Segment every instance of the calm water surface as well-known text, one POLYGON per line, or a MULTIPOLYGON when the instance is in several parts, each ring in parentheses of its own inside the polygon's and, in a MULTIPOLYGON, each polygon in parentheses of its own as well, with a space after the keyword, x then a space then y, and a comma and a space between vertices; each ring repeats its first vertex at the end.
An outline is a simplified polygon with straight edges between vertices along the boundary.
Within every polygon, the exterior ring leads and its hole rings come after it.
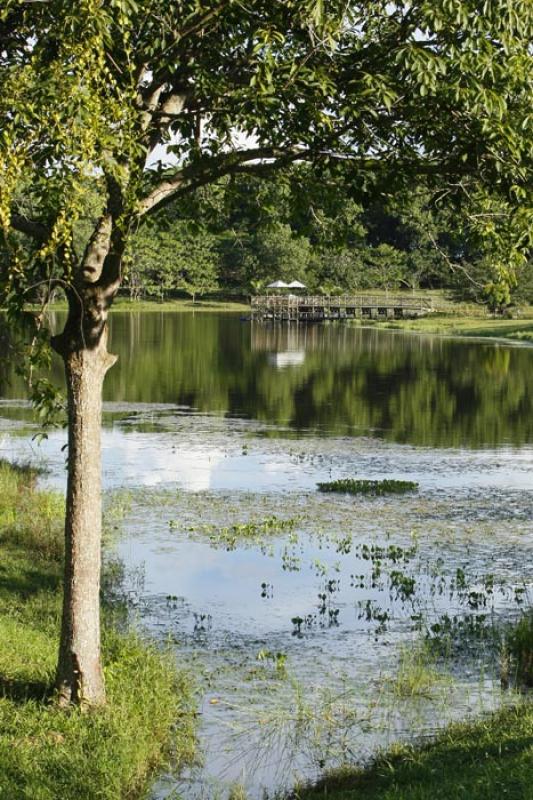
MULTIPOLYGON (((519 446, 533 442, 533 378, 530 348, 360 328, 347 325, 278 326, 244 323, 235 315, 160 313, 115 313, 111 323, 111 349, 119 355, 119 363, 106 378, 105 399, 116 403, 146 404, 156 408, 163 404, 229 417, 257 420, 298 433, 307 431, 330 435, 369 435, 392 442, 437 447, 519 446)), ((7 364, 0 371, 0 397, 19 399, 24 390, 7 364)), ((58 383, 62 381, 61 367, 55 362, 53 374, 58 383)), ((54 325, 59 325, 61 316, 54 314, 54 325)))
MULTIPOLYGON (((152 797, 223 798, 237 782, 256 798, 345 761, 364 761, 378 748, 398 739, 426 737, 452 718, 479 713, 516 698, 512 691, 501 691, 494 630, 518 614, 532 587, 533 350, 526 348, 343 326, 275 327, 246 323, 226 314, 118 313, 112 316, 111 349, 121 357, 105 383, 104 476, 112 525, 121 507, 123 535, 107 558, 125 564, 124 586, 136 623, 175 647, 177 659, 195 674, 198 685, 203 762, 178 783, 170 774, 159 781, 152 797), (398 478, 418 481, 419 491, 402 497, 373 499, 319 494, 316 482, 341 477, 398 478)), ((64 431, 55 431, 38 447, 21 387, 6 360, 0 373, 0 441, 3 456, 43 460, 50 470, 45 483, 64 486, 64 431)))

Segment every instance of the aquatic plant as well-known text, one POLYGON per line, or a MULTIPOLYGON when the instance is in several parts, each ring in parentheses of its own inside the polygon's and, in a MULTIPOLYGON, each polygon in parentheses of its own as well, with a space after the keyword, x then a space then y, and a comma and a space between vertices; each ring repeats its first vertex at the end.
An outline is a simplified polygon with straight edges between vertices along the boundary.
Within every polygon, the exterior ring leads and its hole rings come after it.
POLYGON ((419 485, 417 482, 387 479, 381 480, 353 479, 338 479, 330 482, 321 482, 317 484, 319 491, 353 494, 363 494, 373 496, 381 496, 387 494, 400 494, 417 490, 419 485))
POLYGON ((416 645, 402 650, 396 675, 391 678, 387 678, 385 682, 395 696, 399 698, 432 697, 436 689, 444 684, 449 688, 450 679, 437 669, 435 663, 435 655, 428 646, 416 645))
POLYGON ((280 652, 275 653, 269 650, 263 649, 257 653, 257 660, 260 662, 271 665, 277 678, 283 679, 287 677, 287 654, 280 652))
POLYGON ((344 763, 353 756, 354 743, 372 721, 375 709, 372 704, 362 704, 359 690, 345 676, 334 689, 318 684, 302 683, 289 673, 281 686, 281 694, 265 696, 263 703, 228 703, 227 708, 231 713, 231 720, 227 726, 229 734, 233 740, 235 750, 241 750, 241 761, 249 754, 253 743, 253 765, 275 764, 280 782, 285 783, 287 771, 292 772, 295 763, 306 764, 313 774, 327 766, 332 766, 344 763))
POLYGON ((533 687, 533 607, 525 613, 510 634, 508 639, 508 643, 510 654, 516 666, 516 674, 518 682, 528 687, 533 687))
MULTIPOLYGON (((212 545, 221 545, 230 550, 234 549, 238 544, 243 543, 261 545, 266 537, 280 533, 293 531, 296 525, 300 521, 301 517, 282 518, 275 515, 271 515, 261 520, 250 520, 246 522, 237 522, 227 526, 219 527, 215 525, 193 525, 188 528, 189 533, 201 533, 206 535, 212 545)), ((169 520, 169 526, 170 530, 179 530, 182 526, 181 521, 169 520)))
POLYGON ((245 787, 239 783, 234 783, 230 788, 228 796, 228 800, 247 800, 248 796, 245 787))

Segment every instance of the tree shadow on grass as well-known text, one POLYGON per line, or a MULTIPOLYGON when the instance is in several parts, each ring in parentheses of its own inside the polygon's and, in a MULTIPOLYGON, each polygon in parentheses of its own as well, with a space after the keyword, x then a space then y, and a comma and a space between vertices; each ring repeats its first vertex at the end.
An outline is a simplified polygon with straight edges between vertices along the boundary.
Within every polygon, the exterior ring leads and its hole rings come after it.
MULTIPOLYGON (((23 636, 25 624, 29 624, 29 629, 34 628, 39 629, 39 613, 47 609, 51 599, 61 583, 61 579, 55 566, 49 567, 37 558, 34 563, 29 562, 27 552, 22 548, 0 548, 0 605, 2 616, 7 620, 12 617, 15 625, 22 626, 20 635, 23 636), (25 603, 36 599, 37 605, 32 604, 29 608, 30 622, 26 623, 25 603), (35 608, 39 612, 34 618, 35 608), (39 596, 42 595, 42 609, 39 596)), ((4 675, 0 671, 0 699, 4 698, 22 705, 30 701, 45 703, 53 696, 54 688, 50 681, 35 679, 20 672, 18 676, 15 669, 15 674, 4 675)), ((11 646, 16 647, 16 637, 11 646)), ((15 663, 21 661, 19 656, 15 663)))
POLYGON ((60 584, 60 577, 54 572, 36 568, 24 568, 18 567, 16 575, 0 563, 0 597, 7 594, 11 599, 26 600, 42 592, 50 592, 56 590, 60 584))
POLYGON ((42 681, 32 681, 9 678, 0 674, 0 698, 5 698, 19 704, 23 704, 31 700, 43 703, 50 701, 54 695, 55 690, 52 684, 42 681))

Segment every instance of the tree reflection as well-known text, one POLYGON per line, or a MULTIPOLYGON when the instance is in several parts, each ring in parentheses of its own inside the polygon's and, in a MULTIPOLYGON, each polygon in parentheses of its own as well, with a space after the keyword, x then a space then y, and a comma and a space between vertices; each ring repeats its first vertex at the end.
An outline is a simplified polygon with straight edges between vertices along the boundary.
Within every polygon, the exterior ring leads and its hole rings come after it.
MULTIPOLYGON (((397 442, 440 447, 458 446, 475 447, 506 444, 519 445, 533 441, 533 420, 531 352, 525 349, 360 328, 343 325, 290 326, 244 323, 232 315, 143 312, 112 314, 111 349, 119 354, 119 362, 106 378, 105 399, 121 402, 169 403, 204 411, 251 418, 290 427, 298 431, 312 430, 324 434, 372 435, 397 442)), ((24 389, 4 357, 0 374, 2 396, 24 397, 24 389)), ((60 366, 53 364, 54 380, 62 381, 60 366)))

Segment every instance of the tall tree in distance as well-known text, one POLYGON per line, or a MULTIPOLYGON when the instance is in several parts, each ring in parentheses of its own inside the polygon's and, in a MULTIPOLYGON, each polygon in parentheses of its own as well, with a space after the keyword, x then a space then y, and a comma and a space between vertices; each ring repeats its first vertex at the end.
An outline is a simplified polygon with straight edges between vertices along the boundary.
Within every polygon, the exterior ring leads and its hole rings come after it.
POLYGON ((57 679, 60 702, 98 706, 106 700, 100 658, 99 599, 101 516, 100 440, 102 381, 116 359, 107 352, 107 315, 123 278, 123 257, 130 231, 172 199, 231 174, 252 173, 260 176, 301 159, 324 164, 338 159, 349 160, 355 184, 425 174, 441 181, 443 190, 485 202, 482 220, 493 225, 489 193, 500 194, 507 214, 518 220, 517 202, 525 203, 531 154, 531 128, 528 89, 533 8, 528 0, 426 0, 357 2, 307 0, 82 0, 74 4, 66 0, 4 0, 0 16, 0 216, 7 259, 2 259, 1 299, 12 321, 24 311, 30 287, 64 288, 69 308, 65 328, 51 343, 64 360, 68 394, 69 449, 66 517, 65 594, 57 679), (74 232, 89 184, 101 199, 100 213, 82 248, 75 246, 74 232))

